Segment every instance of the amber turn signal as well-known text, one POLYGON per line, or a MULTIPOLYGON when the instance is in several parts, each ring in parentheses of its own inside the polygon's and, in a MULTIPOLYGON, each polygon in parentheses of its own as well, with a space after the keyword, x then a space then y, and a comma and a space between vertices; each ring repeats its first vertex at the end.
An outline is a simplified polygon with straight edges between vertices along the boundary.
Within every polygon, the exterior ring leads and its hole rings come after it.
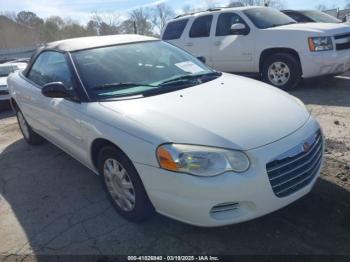
POLYGON ((173 158, 168 150, 167 150, 162 146, 160 146, 157 150, 157 157, 161 168, 166 169, 172 171, 178 171, 178 169, 177 165, 174 161, 173 158))
POLYGON ((316 49, 315 44, 312 38, 310 38, 308 39, 310 51, 314 52, 316 49))

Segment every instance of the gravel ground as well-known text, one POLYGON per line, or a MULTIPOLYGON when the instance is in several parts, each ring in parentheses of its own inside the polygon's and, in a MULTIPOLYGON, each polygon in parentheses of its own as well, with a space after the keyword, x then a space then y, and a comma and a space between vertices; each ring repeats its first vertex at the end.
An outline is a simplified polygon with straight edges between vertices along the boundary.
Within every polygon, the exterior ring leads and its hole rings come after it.
POLYGON ((304 101, 323 128, 327 141, 326 161, 321 176, 312 192, 303 198, 289 206, 264 217, 249 222, 225 227, 209 229, 190 226, 156 215, 148 221, 138 225, 127 222, 116 214, 106 199, 98 178, 76 161, 53 145, 46 143, 38 147, 32 147, 25 144, 18 130, 15 118, 8 112, 0 113, 0 255, 23 254, 151 254, 254 254, 350 254, 350 76, 305 83, 292 93, 304 101))

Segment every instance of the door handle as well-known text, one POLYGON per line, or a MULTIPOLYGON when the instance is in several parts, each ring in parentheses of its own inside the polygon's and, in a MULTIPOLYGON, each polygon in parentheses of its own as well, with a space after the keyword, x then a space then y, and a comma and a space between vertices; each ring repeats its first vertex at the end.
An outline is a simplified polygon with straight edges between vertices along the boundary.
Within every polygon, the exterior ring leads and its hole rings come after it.
POLYGON ((216 46, 220 46, 221 45, 221 41, 215 41, 214 44, 216 46))
POLYGON ((186 47, 189 47, 193 46, 193 43, 190 42, 185 44, 186 47))

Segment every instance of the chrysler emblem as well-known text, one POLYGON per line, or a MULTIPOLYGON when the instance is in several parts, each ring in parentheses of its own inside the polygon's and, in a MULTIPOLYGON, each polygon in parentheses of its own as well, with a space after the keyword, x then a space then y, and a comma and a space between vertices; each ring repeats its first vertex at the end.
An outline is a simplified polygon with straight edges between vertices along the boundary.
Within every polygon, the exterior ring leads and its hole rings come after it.
POLYGON ((303 149, 305 153, 309 151, 311 147, 309 143, 307 142, 306 141, 303 145, 303 149))

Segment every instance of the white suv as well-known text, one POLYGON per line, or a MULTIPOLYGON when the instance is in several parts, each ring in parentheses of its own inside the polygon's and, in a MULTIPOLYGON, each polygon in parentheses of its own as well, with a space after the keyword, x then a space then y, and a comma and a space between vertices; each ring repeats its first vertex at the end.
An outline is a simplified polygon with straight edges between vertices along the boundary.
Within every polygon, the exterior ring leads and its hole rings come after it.
POLYGON ((342 73, 350 69, 350 26, 343 24, 311 23, 297 24, 293 19, 273 8, 259 7, 240 7, 238 8, 226 8, 212 9, 207 11, 180 16, 169 22, 162 33, 162 39, 184 49, 198 57, 204 57, 208 65, 220 71, 256 74, 260 74, 264 81, 283 89, 294 88, 302 78, 310 78, 325 75, 333 75, 342 73))

